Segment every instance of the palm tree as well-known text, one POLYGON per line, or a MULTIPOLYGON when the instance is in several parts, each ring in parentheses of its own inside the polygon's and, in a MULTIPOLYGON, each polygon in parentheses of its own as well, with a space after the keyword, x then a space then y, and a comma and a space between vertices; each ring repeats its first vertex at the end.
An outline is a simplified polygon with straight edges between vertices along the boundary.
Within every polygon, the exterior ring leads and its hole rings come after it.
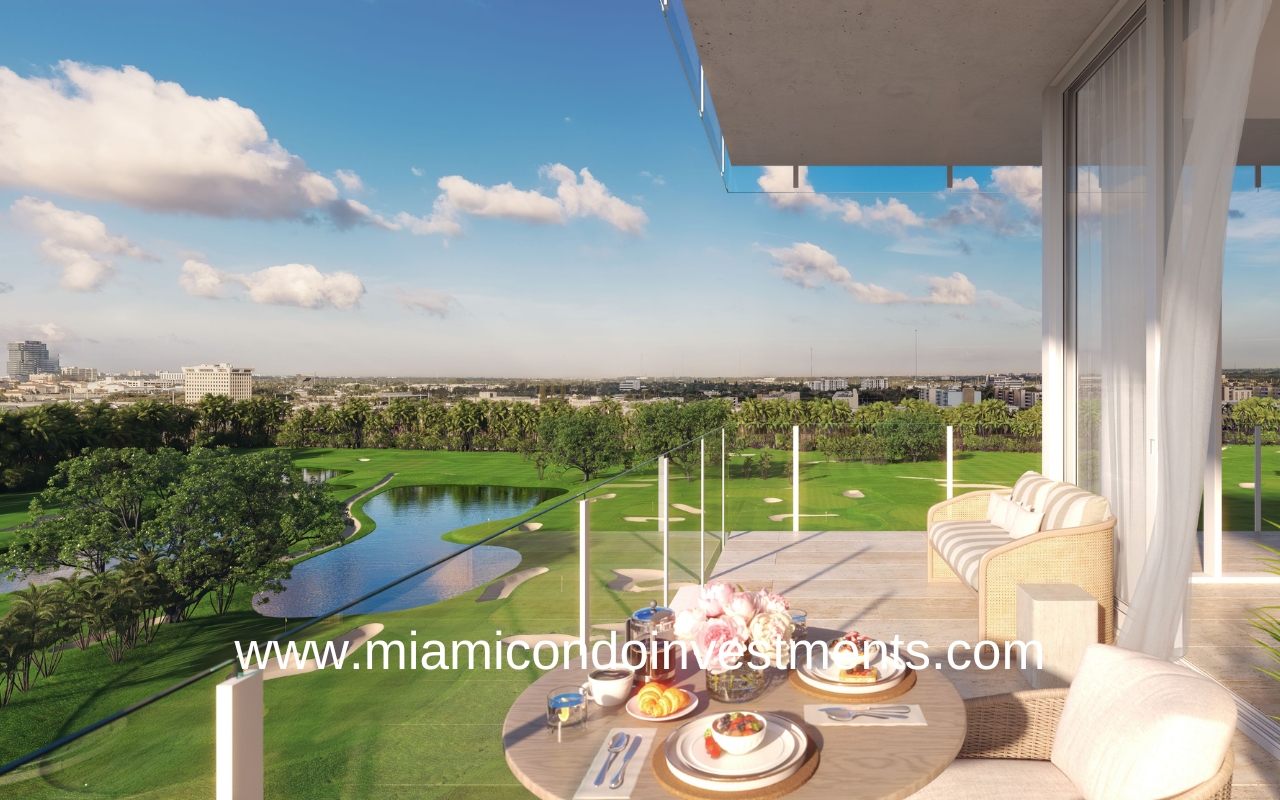
POLYGON ((63 641, 65 630, 65 604, 63 596, 56 585, 39 586, 32 584, 28 589, 15 592, 10 614, 17 620, 20 629, 28 638, 30 646, 29 659, 40 677, 48 677, 56 668, 61 659, 63 651, 58 647, 63 641))

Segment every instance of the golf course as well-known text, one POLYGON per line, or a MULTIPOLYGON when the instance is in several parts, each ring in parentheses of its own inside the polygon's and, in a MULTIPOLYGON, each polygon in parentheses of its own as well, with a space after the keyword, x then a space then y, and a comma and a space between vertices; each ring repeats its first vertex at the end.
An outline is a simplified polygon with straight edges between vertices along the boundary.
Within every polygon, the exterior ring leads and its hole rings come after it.
MULTIPOLYGON (((299 467, 337 472, 328 482, 335 495, 348 499, 392 478, 352 506, 361 537, 376 536, 378 522, 363 511, 370 498, 391 488, 417 486, 506 486, 563 490, 534 508, 538 530, 512 530, 491 542, 520 552, 519 569, 546 568, 503 598, 478 603, 484 585, 433 604, 399 611, 324 619, 296 638, 324 642, 364 624, 380 623, 380 640, 488 640, 516 634, 576 633, 578 606, 578 508, 572 495, 590 488, 592 523, 591 615, 594 623, 617 623, 661 592, 611 590, 618 569, 662 569, 662 542, 657 532, 657 469, 651 465, 622 474, 615 468, 584 485, 579 472, 547 473, 541 482, 533 465, 513 453, 311 448, 291 451, 299 467)), ((502 721, 514 698, 538 676, 538 671, 353 669, 348 665, 266 683, 266 793, 308 798, 409 797, 471 798, 529 797, 504 764, 500 734, 502 721)), ((127 651, 113 664, 99 646, 67 650, 57 671, 0 709, 0 762, 16 758, 235 655, 234 641, 265 640, 299 623, 260 615, 242 590, 227 613, 215 615, 204 604, 185 622, 160 626, 153 642, 127 651)), ((214 785, 214 684, 235 671, 225 668, 81 739, 44 762, 0 779, 0 798, 117 797, 208 798, 214 785)), ((772 450, 771 477, 743 476, 744 456, 758 465, 762 450, 749 450, 729 457, 726 481, 718 463, 708 465, 704 504, 696 470, 691 481, 673 466, 670 478, 671 582, 698 582, 700 566, 709 572, 719 552, 721 514, 727 530, 789 530, 791 506, 791 485, 782 470, 791 453, 772 450), (704 511, 706 536, 699 539, 699 510, 704 511)), ((944 462, 884 464, 826 462, 818 452, 800 454, 801 529, 922 530, 928 506, 945 498, 944 462)), ((1010 486, 1023 471, 1039 468, 1039 454, 961 453, 954 463, 957 493, 988 485, 1010 486)), ((1224 453, 1224 484, 1252 481, 1252 448, 1234 447, 1224 453)), ((1231 527, 1252 523, 1251 491, 1224 488, 1231 527)), ((510 525, 518 519, 494 520, 447 532, 447 540, 469 544, 510 525)), ((1280 510, 1273 494, 1263 514, 1274 526, 1280 510)), ((1280 456, 1270 448, 1266 475, 1280 473, 1280 456)), ((364 648, 352 658, 364 666, 364 648)))

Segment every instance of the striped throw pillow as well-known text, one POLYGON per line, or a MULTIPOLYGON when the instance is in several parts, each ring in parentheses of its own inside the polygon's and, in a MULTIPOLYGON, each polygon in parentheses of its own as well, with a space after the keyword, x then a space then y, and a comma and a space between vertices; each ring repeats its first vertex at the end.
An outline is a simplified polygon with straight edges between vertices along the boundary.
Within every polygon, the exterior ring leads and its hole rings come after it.
POLYGON ((1045 497, 1057 482, 1033 471, 1026 471, 1015 484, 1012 495, 1013 501, 1024 507, 1033 511, 1041 511, 1045 497))
POLYGON ((1054 530, 1086 526, 1100 523, 1110 517, 1109 503, 1106 499, 1087 491, 1066 483, 1057 483, 1046 495, 1042 509, 1044 516, 1041 530, 1054 530))

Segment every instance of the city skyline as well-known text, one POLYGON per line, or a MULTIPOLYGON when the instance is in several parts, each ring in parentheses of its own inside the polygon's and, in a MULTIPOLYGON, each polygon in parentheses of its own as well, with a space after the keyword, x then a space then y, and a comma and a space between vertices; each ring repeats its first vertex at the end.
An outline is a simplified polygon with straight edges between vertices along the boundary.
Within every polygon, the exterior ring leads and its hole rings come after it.
MULTIPOLYGON (((365 7, 317 5, 296 39, 273 35, 295 21, 284 7, 256 9, 265 24, 242 31, 233 13, 196 7, 88 6, 70 20, 53 6, 8 6, 1 13, 0 114, 32 123, 0 140, 0 336, 47 341, 65 362, 111 371, 210 362, 252 363, 263 374, 583 376, 805 374, 812 358, 814 374, 904 374, 919 354, 919 373, 1028 371, 1040 369, 1040 248, 1037 168, 1009 166, 956 167, 954 191, 915 170, 867 169, 868 183, 885 191, 857 194, 725 194, 660 14, 641 6, 415 7, 390 4, 365 7), (107 165, 93 161, 91 146, 106 142, 120 155, 107 165), (198 133, 218 146, 184 157, 198 133), (549 53, 540 43, 566 38, 576 46, 549 53), (195 37, 193 47, 174 47, 177 30, 195 37), (230 36, 244 44, 230 53, 215 45, 230 36)), ((1280 348, 1280 197, 1269 169, 1263 192, 1237 191, 1228 235, 1224 365, 1268 366, 1280 348)), ((761 168, 761 191, 808 187, 807 169, 761 168)), ((1244 170, 1236 188, 1253 186, 1244 170)))

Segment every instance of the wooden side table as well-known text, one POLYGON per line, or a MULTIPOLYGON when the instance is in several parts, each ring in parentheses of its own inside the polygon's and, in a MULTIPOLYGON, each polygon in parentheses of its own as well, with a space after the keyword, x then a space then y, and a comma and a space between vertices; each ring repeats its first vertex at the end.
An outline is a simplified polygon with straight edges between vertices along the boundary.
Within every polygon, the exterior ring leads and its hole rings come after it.
POLYGON ((1042 654, 1042 669, 1035 668, 1034 650, 1030 651, 1026 666, 1022 667, 1023 674, 1035 689, 1060 688, 1069 686, 1087 647, 1098 641, 1099 600, 1076 584, 1021 584, 1017 587, 1016 610, 1016 637, 1024 643, 1039 642, 1042 654))

